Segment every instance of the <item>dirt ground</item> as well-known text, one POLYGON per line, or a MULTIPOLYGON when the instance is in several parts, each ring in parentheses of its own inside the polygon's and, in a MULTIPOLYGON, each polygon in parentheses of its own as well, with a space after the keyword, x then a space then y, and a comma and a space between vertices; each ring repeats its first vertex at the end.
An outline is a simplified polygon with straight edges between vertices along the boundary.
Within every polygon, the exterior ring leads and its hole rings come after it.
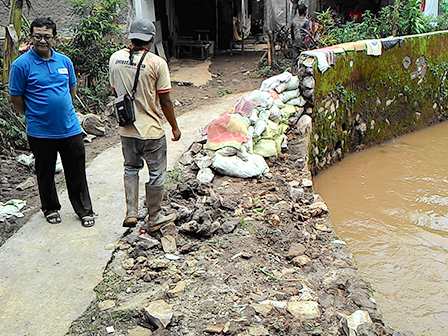
MULTIPOLYGON (((297 130, 290 118, 290 129, 287 133, 288 150, 277 157, 266 160, 271 171, 267 175, 250 179, 241 179, 217 175, 211 184, 200 184, 196 178, 197 166, 187 163, 180 170, 181 179, 171 179, 164 205, 164 211, 176 211, 178 215, 176 222, 155 233, 140 235, 138 229, 128 230, 121 240, 109 248, 114 249, 113 257, 104 272, 104 279, 95 289, 97 296, 83 315, 73 322, 68 335, 126 335, 137 336, 160 335, 170 336, 223 335, 349 335, 347 317, 360 311, 368 314, 370 320, 358 327, 358 335, 376 335, 405 336, 400 332, 395 332, 383 324, 382 317, 373 297, 373 288, 359 277, 349 249, 334 233, 325 204, 314 192, 306 162, 308 153, 307 136, 297 130), (292 197, 291 186, 302 186, 305 193, 292 197)), ((210 69, 213 79, 206 84, 196 87, 188 83, 173 83, 173 97, 178 115, 200 106, 205 106, 227 92, 239 93, 259 88, 262 80, 250 78, 248 73, 255 68, 261 54, 246 53, 246 55, 218 55, 212 59, 210 69)), ((6 224, 0 224, 3 241, 14 233, 39 206, 36 187, 21 191, 16 191, 15 186, 30 176, 30 170, 17 163, 14 158, 2 158, 1 174, 9 181, 1 195, 0 201, 16 198, 28 200, 24 218, 8 220, 6 224)), ((116 126, 113 120, 107 120, 107 137, 98 138, 86 145, 89 159, 117 142, 116 126)), ((202 144, 196 143, 190 154, 194 157, 203 153, 202 144)))

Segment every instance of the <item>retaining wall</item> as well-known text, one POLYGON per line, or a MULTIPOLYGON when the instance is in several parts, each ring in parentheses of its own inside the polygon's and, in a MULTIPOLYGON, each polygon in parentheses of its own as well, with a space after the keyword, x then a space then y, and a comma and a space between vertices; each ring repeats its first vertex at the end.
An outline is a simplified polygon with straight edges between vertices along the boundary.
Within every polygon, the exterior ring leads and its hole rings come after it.
POLYGON ((366 51, 349 51, 335 55, 335 64, 323 73, 319 71, 317 59, 302 54, 299 61, 299 74, 302 94, 308 102, 313 120, 314 131, 311 137, 309 162, 311 171, 315 172, 332 164, 348 153, 370 145, 376 144, 429 125, 447 119, 448 86, 445 82, 448 71, 448 30, 432 33, 401 37, 402 40, 393 47, 382 51, 381 56, 368 56, 366 51))

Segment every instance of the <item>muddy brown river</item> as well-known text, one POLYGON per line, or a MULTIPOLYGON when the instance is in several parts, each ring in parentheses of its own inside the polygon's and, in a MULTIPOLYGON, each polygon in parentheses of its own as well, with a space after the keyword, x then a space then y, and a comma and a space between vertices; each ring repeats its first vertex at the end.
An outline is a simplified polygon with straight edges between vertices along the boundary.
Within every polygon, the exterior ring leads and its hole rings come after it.
POLYGON ((390 142, 350 155, 334 166, 314 177, 315 191, 322 195, 330 209, 332 222, 337 234, 350 245, 361 276, 371 283, 375 291, 374 295, 386 323, 399 330, 412 331, 416 335, 435 336, 448 335, 448 129, 448 123, 444 122, 417 132, 397 138, 390 142))

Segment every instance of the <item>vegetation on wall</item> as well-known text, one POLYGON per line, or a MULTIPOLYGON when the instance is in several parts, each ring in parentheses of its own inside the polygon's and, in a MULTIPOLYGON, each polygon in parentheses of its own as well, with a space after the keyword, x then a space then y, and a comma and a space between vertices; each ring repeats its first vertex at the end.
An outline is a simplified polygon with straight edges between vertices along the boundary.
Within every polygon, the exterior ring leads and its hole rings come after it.
POLYGON ((337 64, 323 74, 315 72, 316 80, 314 128, 315 136, 311 138, 310 159, 311 170, 315 171, 332 162, 336 155, 340 156, 368 145, 377 144, 421 127, 447 119, 448 114, 444 107, 448 105, 448 86, 445 81, 448 74, 448 59, 446 54, 438 52, 448 47, 448 36, 444 34, 415 37, 406 39, 404 45, 384 53, 381 58, 369 56, 362 52, 353 52, 344 57, 339 58, 337 64))

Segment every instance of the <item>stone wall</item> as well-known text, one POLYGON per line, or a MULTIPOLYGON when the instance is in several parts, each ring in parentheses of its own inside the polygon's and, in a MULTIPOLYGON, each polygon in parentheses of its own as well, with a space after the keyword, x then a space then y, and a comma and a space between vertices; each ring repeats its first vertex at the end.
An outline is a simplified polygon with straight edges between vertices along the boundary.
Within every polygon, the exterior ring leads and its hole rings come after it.
POLYGON ((390 49, 382 50, 381 56, 368 56, 365 51, 348 51, 343 54, 336 54, 335 64, 323 73, 318 70, 318 61, 302 55, 299 61, 299 76, 301 80, 302 94, 313 109, 311 114, 314 122, 314 129, 310 145, 310 168, 314 172, 324 168, 349 153, 371 145, 377 144, 392 138, 447 119, 448 85, 445 81, 448 71, 448 31, 401 37, 402 41, 390 49))

